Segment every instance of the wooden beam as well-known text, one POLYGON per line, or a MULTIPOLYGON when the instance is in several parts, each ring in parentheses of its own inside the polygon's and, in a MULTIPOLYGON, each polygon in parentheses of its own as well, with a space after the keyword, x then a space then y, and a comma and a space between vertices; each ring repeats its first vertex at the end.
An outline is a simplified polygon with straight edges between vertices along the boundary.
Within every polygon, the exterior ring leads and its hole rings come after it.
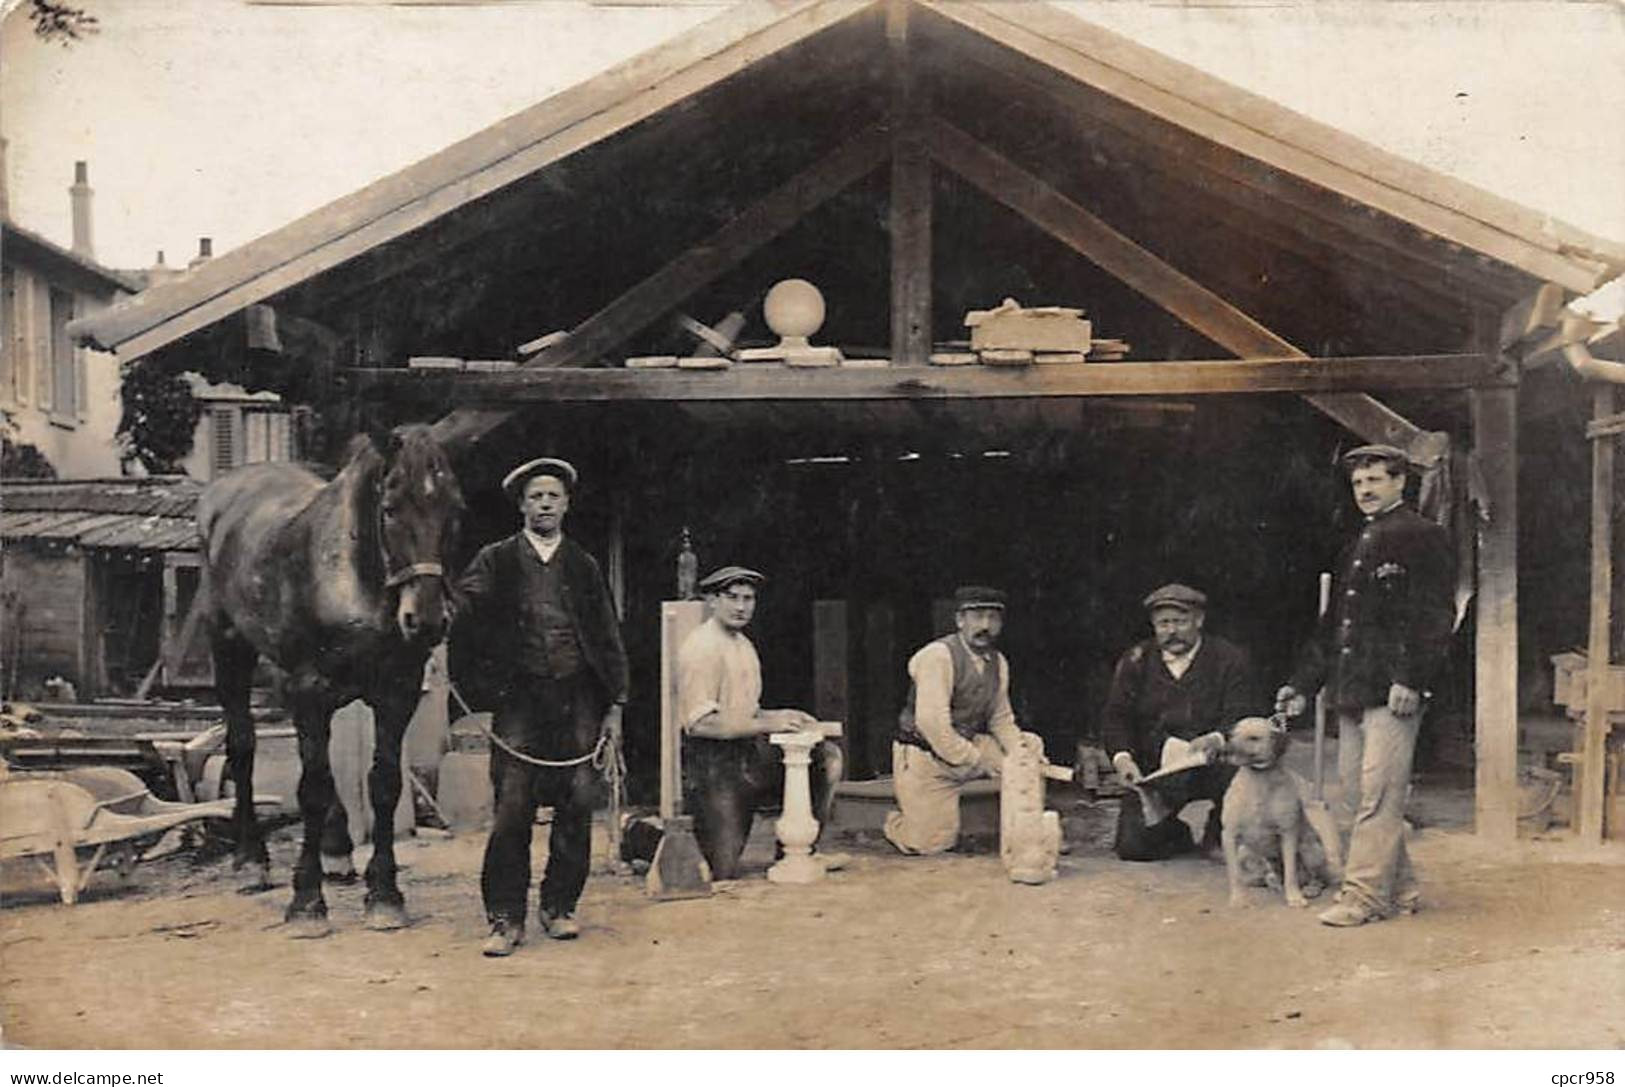
POLYGON ((1560 320, 1566 294, 1562 287, 1553 283, 1546 283, 1506 311, 1501 318, 1499 329, 1499 348, 1504 351, 1511 351, 1540 334, 1556 328, 1560 320))
MULTIPOLYGON (((676 149, 712 148, 717 142, 717 116, 725 114, 734 131, 749 132, 780 122, 789 105, 813 93, 831 63, 853 64, 851 55, 830 56, 835 46, 821 41, 765 59, 750 75, 752 85, 763 84, 767 90, 741 97, 728 83, 708 89, 663 116, 658 124, 642 124, 616 138, 613 156, 590 153, 552 163, 520 181, 348 262, 338 274, 309 280, 293 290, 318 295, 304 305, 330 311, 416 268, 415 288, 432 291, 435 283, 468 276, 472 266, 500 268, 508 278, 547 273, 548 234, 580 224, 582 203, 579 194, 598 191, 619 195, 623 178, 648 170, 664 185, 673 178, 666 164, 676 149)), ((725 167, 725 157, 713 163, 725 167)))
POLYGON ((1561 239, 1532 211, 1407 161, 1043 3, 1019 2, 980 3, 969 0, 919 0, 922 6, 1141 111, 1341 196, 1540 277, 1580 291, 1590 290, 1606 271, 1606 260, 1575 255, 1581 248, 1612 249, 1609 243, 1564 226, 1561 239))
POLYGON ((768 56, 806 39, 870 6, 870 0, 746 0, 656 49, 650 50, 238 249, 223 255, 181 280, 152 289, 106 317, 87 322, 87 333, 125 358, 138 357, 432 221, 453 210, 515 182, 545 166, 634 125, 768 56))
POLYGON ((909 27, 910 0, 888 0, 886 32, 892 67, 892 97, 889 113, 891 132, 891 184, 889 213, 891 269, 891 356, 894 363, 920 366, 927 362, 933 342, 932 239, 933 205, 931 161, 922 138, 921 127, 930 110, 920 68, 916 63, 909 27))
POLYGON ((1625 432, 1625 412, 1611 412, 1604 415, 1596 416, 1585 426, 1585 437, 1590 440, 1595 440, 1614 436, 1625 432))
MULTIPOLYGON (((937 117, 930 124, 928 141, 933 155, 949 168, 1215 342, 1242 357, 1306 357, 1303 352, 1213 292, 1143 248, 1023 168, 937 117)), ((1415 463, 1430 467, 1449 447, 1446 436, 1425 432, 1368 395, 1312 395, 1309 402, 1339 423, 1369 441, 1390 443, 1405 449, 1415 463)))
MULTIPOLYGON (((615 350, 644 327, 735 266, 835 194, 876 169, 885 157, 890 143, 880 128, 864 131, 751 206, 706 241, 679 256, 584 321, 565 341, 548 349, 525 365, 527 370, 577 366, 615 350)), ((458 409, 435 424, 435 435, 446 444, 470 446, 508 418, 508 412, 489 409, 458 409)))
MULTIPOLYGON (((1457 323, 1464 319, 1464 292, 1483 293, 1487 288, 1439 261, 1427 261, 1410 250, 1378 246, 1328 217, 1306 214, 1282 214, 1291 206, 1270 188, 1281 189, 1287 180, 1247 168, 1235 154, 1213 144, 1207 156, 1188 153, 1203 142, 1191 133, 1156 127, 1141 113, 1131 125, 1121 116, 1100 117, 1102 95, 1050 70, 1035 67, 989 40, 958 34, 937 64, 962 76, 979 91, 1024 104, 1040 101, 1066 118, 1079 140, 1077 156, 1090 158, 1098 154, 1123 163, 1136 187, 1156 194, 1160 203, 1193 204, 1198 198, 1240 220, 1238 228, 1325 268, 1358 267, 1366 277, 1404 285, 1403 295, 1416 297, 1418 306, 1457 323), (1211 161, 1220 152, 1231 168, 1221 169, 1211 161), (1161 131, 1165 138, 1159 143, 1152 133, 1161 131)), ((1504 281, 1491 294, 1505 294, 1504 281)), ((949 104, 943 100, 939 108, 947 115, 949 104)))
POLYGON ((1506 381, 1505 370, 1483 355, 1462 354, 1406 357, 1359 357, 1328 359, 1235 359, 1165 362, 1050 364, 1018 368, 970 367, 903 367, 806 370, 773 366, 739 366, 730 371, 632 370, 617 368, 520 369, 494 373, 420 371, 398 368, 345 371, 355 394, 428 403, 503 404, 587 402, 858 401, 1153 396, 1306 392, 1357 389, 1436 390, 1493 387, 1506 381))
POLYGON ((1486 490, 1478 526, 1478 554, 1475 691, 1475 826, 1477 835, 1495 841, 1511 841, 1517 835, 1518 653, 1517 566, 1517 386, 1474 390, 1470 395, 1475 459, 1486 490))
MULTIPOLYGON (((1592 442, 1591 543, 1591 582, 1587 672, 1587 695, 1579 777, 1576 792, 1576 832, 1580 842, 1601 843, 1604 818, 1606 741, 1610 730, 1611 648, 1615 450, 1612 438, 1592 442)), ((1612 384, 1600 383, 1593 389, 1593 417, 1599 421, 1615 413, 1615 390, 1612 384)))

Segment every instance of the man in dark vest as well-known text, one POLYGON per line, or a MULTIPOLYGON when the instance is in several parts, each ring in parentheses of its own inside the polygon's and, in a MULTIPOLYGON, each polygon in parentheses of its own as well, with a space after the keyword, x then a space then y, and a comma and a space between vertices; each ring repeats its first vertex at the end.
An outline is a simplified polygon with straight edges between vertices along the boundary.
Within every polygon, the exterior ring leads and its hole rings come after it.
POLYGON ((453 678, 474 708, 494 710, 491 773, 494 790, 494 819, 483 861, 481 888, 491 933, 482 950, 486 956, 504 956, 523 942, 530 871, 531 829, 539 803, 553 807, 548 860, 540 886, 539 922, 544 934, 555 939, 574 939, 580 932, 574 913, 589 871, 591 818, 599 773, 587 760, 602 733, 618 744, 622 709, 628 694, 628 666, 615 609, 597 562, 561 529, 579 476, 567 461, 541 457, 514 468, 502 486, 518 505, 524 521, 520 531, 479 551, 458 582, 459 603, 449 642, 453 678))
POLYGON ((1339 556, 1329 609, 1290 682, 1276 693, 1277 709, 1295 717, 1306 709, 1307 695, 1324 685, 1328 704, 1338 721, 1338 753, 1343 821, 1352 824, 1343 884, 1336 903, 1318 916, 1328 926, 1349 927, 1416 910, 1416 883, 1404 842, 1404 810, 1416 741, 1426 700, 1447 659, 1454 622, 1454 555, 1446 531, 1403 504, 1408 464, 1404 452, 1390 445, 1356 447, 1342 458, 1355 503, 1365 522, 1339 556))
POLYGON ((927 644, 913 655, 907 667, 913 685, 901 714, 893 749, 893 773, 898 809, 887 813, 884 835, 902 854, 919 855, 942 853, 955 846, 960 828, 959 795, 962 784, 978 778, 999 776, 1005 754, 1014 749, 1021 736, 1009 698, 1009 666, 996 647, 1003 625, 1006 597, 1000 590, 969 585, 956 590, 956 631, 927 644))
MULTIPOLYGON (((1189 746, 1215 755, 1223 746, 1223 732, 1237 720, 1257 713, 1259 701, 1246 653, 1225 639, 1203 632, 1207 599, 1201 591, 1176 583, 1162 586, 1145 597, 1154 636, 1131 647, 1117 662, 1103 715, 1103 740, 1123 783, 1133 787, 1146 774, 1177 758, 1194 755, 1189 746)), ((1153 792, 1163 818, 1149 822, 1140 792, 1131 789, 1122 800, 1113 851, 1123 860, 1152 861, 1195 850, 1194 838, 1179 813, 1190 801, 1213 801, 1204 833, 1204 849, 1219 844, 1222 798, 1235 769, 1215 761, 1159 780, 1153 792)))

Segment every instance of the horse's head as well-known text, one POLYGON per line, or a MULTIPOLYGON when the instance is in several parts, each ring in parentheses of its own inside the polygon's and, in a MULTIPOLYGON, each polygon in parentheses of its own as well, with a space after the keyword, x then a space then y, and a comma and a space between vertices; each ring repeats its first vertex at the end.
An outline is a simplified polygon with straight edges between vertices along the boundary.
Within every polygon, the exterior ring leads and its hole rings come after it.
POLYGON ((395 619, 400 635, 410 643, 429 646, 439 641, 444 632, 446 593, 445 561, 455 552, 464 502, 449 459, 426 426, 416 424, 397 427, 375 445, 385 461, 378 477, 378 520, 386 587, 396 589, 395 619))

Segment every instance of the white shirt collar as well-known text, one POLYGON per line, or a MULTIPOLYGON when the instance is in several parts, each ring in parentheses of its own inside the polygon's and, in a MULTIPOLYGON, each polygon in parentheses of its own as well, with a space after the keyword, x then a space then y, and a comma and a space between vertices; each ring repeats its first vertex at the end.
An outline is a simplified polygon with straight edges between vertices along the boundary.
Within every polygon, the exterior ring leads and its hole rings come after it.
POLYGON ((525 527, 522 532, 541 561, 545 563, 550 562, 563 540, 562 532, 547 540, 525 527))

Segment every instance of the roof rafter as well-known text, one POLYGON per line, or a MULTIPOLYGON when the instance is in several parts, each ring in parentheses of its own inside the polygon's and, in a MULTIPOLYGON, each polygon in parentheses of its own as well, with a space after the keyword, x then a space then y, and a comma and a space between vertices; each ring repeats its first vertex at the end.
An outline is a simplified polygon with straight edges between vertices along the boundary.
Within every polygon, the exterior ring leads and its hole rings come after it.
MULTIPOLYGON (((826 200, 879 167, 886 160, 890 139, 881 127, 873 127, 862 132, 753 204, 722 228, 610 302, 574 329, 569 337, 527 363, 527 368, 546 369, 583 365, 612 350, 786 230, 826 200)), ((472 444, 506 420, 510 412, 487 409, 459 409, 434 424, 437 438, 454 445, 472 444)))
POLYGON ((1609 264, 1625 261, 1617 246, 1573 228, 1550 223, 1538 213, 1398 157, 1045 4, 1018 0, 990 4, 973 0, 915 0, 938 15, 1138 109, 1260 162, 1536 276, 1587 291, 1606 275, 1609 264))
MULTIPOLYGON (((928 144, 935 159, 1218 344, 1244 358, 1307 358, 1305 353, 1203 285, 1163 261, 1021 167, 937 117, 930 122, 928 144)), ((1314 392, 1305 396, 1314 406, 1366 440, 1388 442, 1406 449, 1417 463, 1431 465, 1445 451, 1447 440, 1421 429, 1367 394, 1314 392)))
POLYGON ((193 273, 152 290, 115 311, 76 323, 75 334, 135 358, 408 232, 630 126, 769 55, 805 39, 872 5, 873 0, 746 0, 656 49, 648 51, 257 240, 215 259, 193 273))

